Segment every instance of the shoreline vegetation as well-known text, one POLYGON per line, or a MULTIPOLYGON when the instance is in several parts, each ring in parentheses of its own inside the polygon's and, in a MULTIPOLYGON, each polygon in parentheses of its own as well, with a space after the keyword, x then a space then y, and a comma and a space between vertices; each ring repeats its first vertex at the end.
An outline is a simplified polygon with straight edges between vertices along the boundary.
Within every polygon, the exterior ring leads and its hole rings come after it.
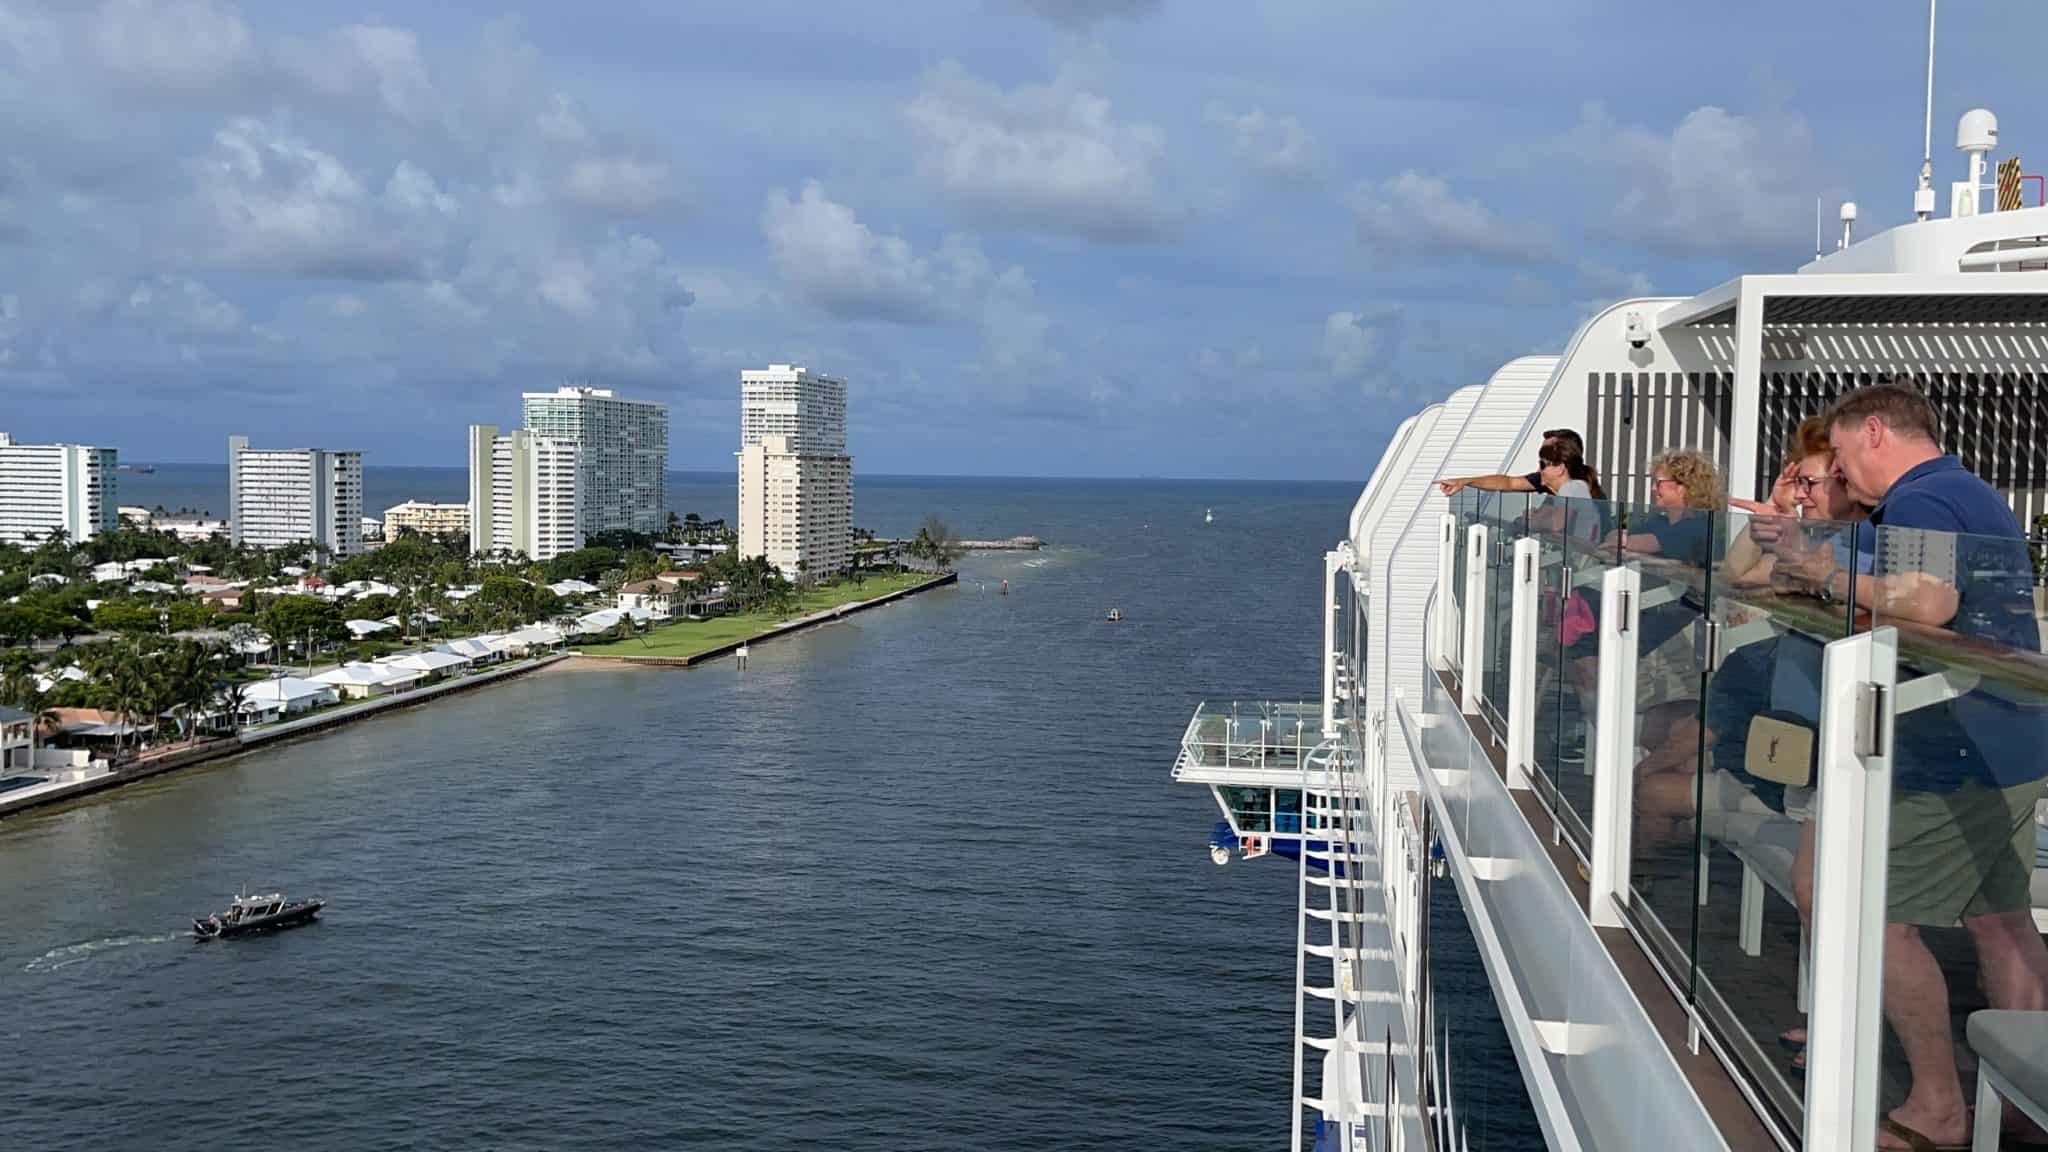
POLYGON ((911 595, 958 581, 957 571, 938 571, 909 571, 870 576, 860 583, 844 581, 803 590, 792 612, 756 611, 697 621, 684 620, 656 626, 629 639, 575 646, 573 655, 595 661, 688 667, 727 653, 743 645, 783 636, 911 595))

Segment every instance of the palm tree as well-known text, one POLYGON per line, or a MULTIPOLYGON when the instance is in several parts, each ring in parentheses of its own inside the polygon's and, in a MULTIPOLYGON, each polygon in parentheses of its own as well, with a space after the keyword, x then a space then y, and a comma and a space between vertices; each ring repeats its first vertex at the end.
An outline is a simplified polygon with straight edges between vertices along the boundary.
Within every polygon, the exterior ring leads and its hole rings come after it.
POLYGON ((216 699, 229 713, 233 732, 238 735, 242 725, 242 717, 248 702, 248 685, 245 681, 229 680, 220 682, 216 699))

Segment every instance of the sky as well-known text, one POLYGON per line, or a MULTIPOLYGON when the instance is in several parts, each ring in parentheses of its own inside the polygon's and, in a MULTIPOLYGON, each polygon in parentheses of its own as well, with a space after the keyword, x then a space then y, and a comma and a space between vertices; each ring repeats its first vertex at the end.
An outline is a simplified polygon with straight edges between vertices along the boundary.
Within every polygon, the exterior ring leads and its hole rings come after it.
MULTIPOLYGON (((231 433, 263 446, 362 449, 368 465, 461 465, 468 423, 518 424, 518 393, 578 381, 670 405, 672 468, 731 468, 741 369, 791 362, 846 379, 857 472, 1363 480, 1399 419, 1519 354, 1561 349, 1583 317, 1621 296, 1697 293, 1741 272, 1789 271, 1812 256, 1816 201, 1858 200, 1864 233, 1908 219, 1922 144, 1926 10, 1919 0, 1477 3, 956 0, 849 5, 805 1, 404 4, 0 0, 0 428, 22 440, 109 444, 134 461, 221 461, 231 433)), ((2048 127, 2022 114, 2048 105, 2048 3, 1952 0, 1943 5, 1933 115, 1937 188, 1961 174, 1953 124, 1976 104, 2004 114, 2000 155, 2048 157, 2048 127)))

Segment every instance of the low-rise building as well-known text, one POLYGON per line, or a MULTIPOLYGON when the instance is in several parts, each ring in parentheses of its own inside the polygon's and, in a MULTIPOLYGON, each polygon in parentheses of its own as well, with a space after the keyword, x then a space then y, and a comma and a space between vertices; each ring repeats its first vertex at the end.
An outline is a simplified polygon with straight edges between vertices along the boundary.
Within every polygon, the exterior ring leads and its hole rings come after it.
POLYGON ((350 699, 362 699, 386 695, 412 688, 424 678, 424 673, 413 669, 392 667, 384 664, 350 662, 311 677, 311 682, 329 687, 341 696, 350 699))
POLYGON ((232 527, 228 519, 203 516, 166 516, 155 519, 155 530, 171 533, 183 542, 201 542, 217 537, 231 537, 232 527))
POLYGON ((32 767, 34 722, 29 713, 5 706, 0 706, 0 777, 32 767))
POLYGON ((240 710, 245 723, 260 723, 285 718, 339 702, 340 694, 333 686, 297 677, 287 676, 251 682, 244 689, 240 710))
POLYGON ((469 662, 461 657, 435 650, 427 650, 379 659, 376 663, 389 667, 420 673, 425 683, 435 682, 460 672, 469 662))
POLYGON ((441 536, 467 533, 470 526, 470 505, 466 503, 433 503, 409 500, 385 510, 382 525, 387 539, 395 539, 401 531, 409 531, 425 536, 441 536))

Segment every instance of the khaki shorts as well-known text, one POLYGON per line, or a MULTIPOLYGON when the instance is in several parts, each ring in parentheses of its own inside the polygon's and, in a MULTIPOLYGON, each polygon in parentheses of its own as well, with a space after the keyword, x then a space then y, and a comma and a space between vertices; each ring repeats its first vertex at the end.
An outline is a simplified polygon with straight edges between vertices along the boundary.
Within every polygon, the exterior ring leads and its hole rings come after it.
POLYGON ((1898 791, 1892 798, 1888 879, 1888 921, 1931 927, 1950 927, 1965 917, 2027 909, 2031 906, 2030 888, 2035 852, 2035 807, 2048 781, 2036 781, 2001 789, 1974 784, 1949 793, 1898 791))

